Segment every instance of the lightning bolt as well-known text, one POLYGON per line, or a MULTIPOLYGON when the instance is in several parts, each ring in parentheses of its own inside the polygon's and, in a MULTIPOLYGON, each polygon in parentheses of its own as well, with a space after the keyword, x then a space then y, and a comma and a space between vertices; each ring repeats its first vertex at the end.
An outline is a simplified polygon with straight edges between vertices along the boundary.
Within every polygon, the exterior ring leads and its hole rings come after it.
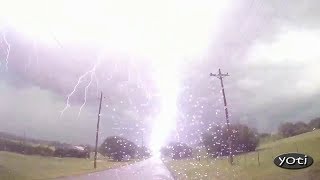
POLYGON ((6 71, 8 71, 8 65, 9 61, 8 61, 11 49, 11 46, 8 42, 6 37, 6 33, 4 32, 2 33, 3 39, 7 47, 6 51, 7 53, 5 59, 5 63, 6 71))
POLYGON ((78 116, 78 120, 82 111, 82 109, 85 105, 87 100, 87 93, 88 89, 90 86, 92 82, 94 77, 95 77, 95 73, 96 67, 95 65, 94 67, 90 72, 91 76, 90 77, 90 81, 86 87, 85 86, 84 101, 79 110, 78 116))
MULTIPOLYGON (((80 115, 84 106, 86 105, 87 99, 87 93, 89 88, 92 83, 93 79, 97 76, 95 74, 97 66, 100 64, 101 59, 100 55, 97 61, 94 65, 90 70, 86 72, 78 78, 78 80, 72 91, 67 95, 66 105, 60 112, 60 119, 64 113, 70 106, 70 99, 74 93, 75 93, 78 88, 78 87, 81 83, 83 79, 89 75, 90 75, 90 81, 85 88, 85 90, 84 101, 79 110, 78 117, 78 119, 80 115)), ((96 80, 97 82, 97 79, 96 80)))
POLYGON ((64 113, 70 106, 70 98, 75 92, 77 88, 82 81, 82 79, 86 77, 90 72, 89 70, 88 72, 87 72, 81 76, 80 76, 76 85, 74 87, 72 92, 67 95, 66 105, 62 111, 61 109, 60 119, 61 117, 64 113))
MULTIPOLYGON (((85 86, 84 95, 84 101, 82 105, 80 107, 78 115, 78 120, 79 118, 83 108, 86 104, 87 100, 87 94, 88 90, 92 83, 93 79, 94 79, 96 83, 97 93, 97 97, 99 94, 99 84, 98 79, 96 75, 96 69, 97 67, 100 63, 103 51, 102 50, 98 56, 98 60, 97 61, 91 69, 79 77, 77 82, 73 89, 67 96, 66 105, 60 112, 60 118, 62 117, 64 113, 70 106, 70 99, 74 93, 75 93, 83 79, 89 75, 90 73, 90 80, 86 87, 85 86)), ((53 32, 51 32, 51 34, 53 38, 61 49, 65 49, 64 48, 61 42, 58 40, 53 32)), ((34 50, 36 50, 35 45, 34 43, 34 50)), ((72 59, 75 59, 73 56, 72 59)))
POLYGON ((93 76, 95 80, 96 84, 96 92, 98 98, 99 96, 99 83, 98 79, 96 75, 96 73, 92 73, 95 74, 93 76))

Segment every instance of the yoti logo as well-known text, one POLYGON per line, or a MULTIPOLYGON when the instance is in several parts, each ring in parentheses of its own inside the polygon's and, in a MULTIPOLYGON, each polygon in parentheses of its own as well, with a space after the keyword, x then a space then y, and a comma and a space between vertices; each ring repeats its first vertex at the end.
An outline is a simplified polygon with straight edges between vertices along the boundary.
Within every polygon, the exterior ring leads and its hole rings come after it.
POLYGON ((274 164, 278 166, 279 167, 287 169, 299 169, 306 168, 312 165, 313 163, 313 158, 307 155, 298 153, 286 153, 288 154, 284 154, 277 156, 274 160, 274 164))

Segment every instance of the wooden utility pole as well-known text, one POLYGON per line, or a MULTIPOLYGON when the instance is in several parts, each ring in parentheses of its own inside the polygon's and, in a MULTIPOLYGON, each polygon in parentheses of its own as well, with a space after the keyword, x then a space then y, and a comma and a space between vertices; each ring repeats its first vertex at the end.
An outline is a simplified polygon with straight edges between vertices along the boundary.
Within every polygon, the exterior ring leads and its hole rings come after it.
POLYGON ((220 79, 220 80, 222 91, 224 102, 225 115, 226 119, 227 128, 227 132, 229 148, 229 160, 230 164, 233 164, 233 160, 232 147, 231 132, 230 129, 229 116, 227 107, 227 103, 225 93, 223 81, 224 76, 225 77, 230 75, 228 73, 224 74, 222 74, 220 68, 219 70, 219 74, 216 74, 210 73, 210 76, 218 77, 216 78, 220 79))
POLYGON ((102 102, 103 94, 101 91, 100 100, 99 109, 98 113, 98 117, 96 131, 96 137, 95 148, 94 163, 94 168, 98 167, 97 166, 97 162, 96 164, 97 158, 97 154, 98 144, 99 128, 100 118, 101 114, 101 110, 102 102))

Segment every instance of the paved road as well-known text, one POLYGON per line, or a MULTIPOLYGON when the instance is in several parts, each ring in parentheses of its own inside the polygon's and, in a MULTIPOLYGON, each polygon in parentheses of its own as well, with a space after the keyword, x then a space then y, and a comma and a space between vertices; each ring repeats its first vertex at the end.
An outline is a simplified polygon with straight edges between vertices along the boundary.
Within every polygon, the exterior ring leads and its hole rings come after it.
POLYGON ((92 173, 84 175, 78 176, 68 177, 57 179, 60 180, 173 180, 173 178, 168 170, 160 159, 152 157, 146 160, 130 165, 116 169, 107 170, 105 171, 92 173))

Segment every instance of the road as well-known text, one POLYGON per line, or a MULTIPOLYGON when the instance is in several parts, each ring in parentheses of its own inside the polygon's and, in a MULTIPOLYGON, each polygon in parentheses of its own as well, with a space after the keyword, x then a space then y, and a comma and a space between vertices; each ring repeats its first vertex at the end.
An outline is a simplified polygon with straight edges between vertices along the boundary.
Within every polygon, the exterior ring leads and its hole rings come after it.
POLYGON ((116 169, 112 169, 99 172, 92 173, 84 175, 68 177, 61 178, 56 180, 174 180, 169 171, 160 159, 155 157, 153 157, 146 160, 123 167, 116 169))

